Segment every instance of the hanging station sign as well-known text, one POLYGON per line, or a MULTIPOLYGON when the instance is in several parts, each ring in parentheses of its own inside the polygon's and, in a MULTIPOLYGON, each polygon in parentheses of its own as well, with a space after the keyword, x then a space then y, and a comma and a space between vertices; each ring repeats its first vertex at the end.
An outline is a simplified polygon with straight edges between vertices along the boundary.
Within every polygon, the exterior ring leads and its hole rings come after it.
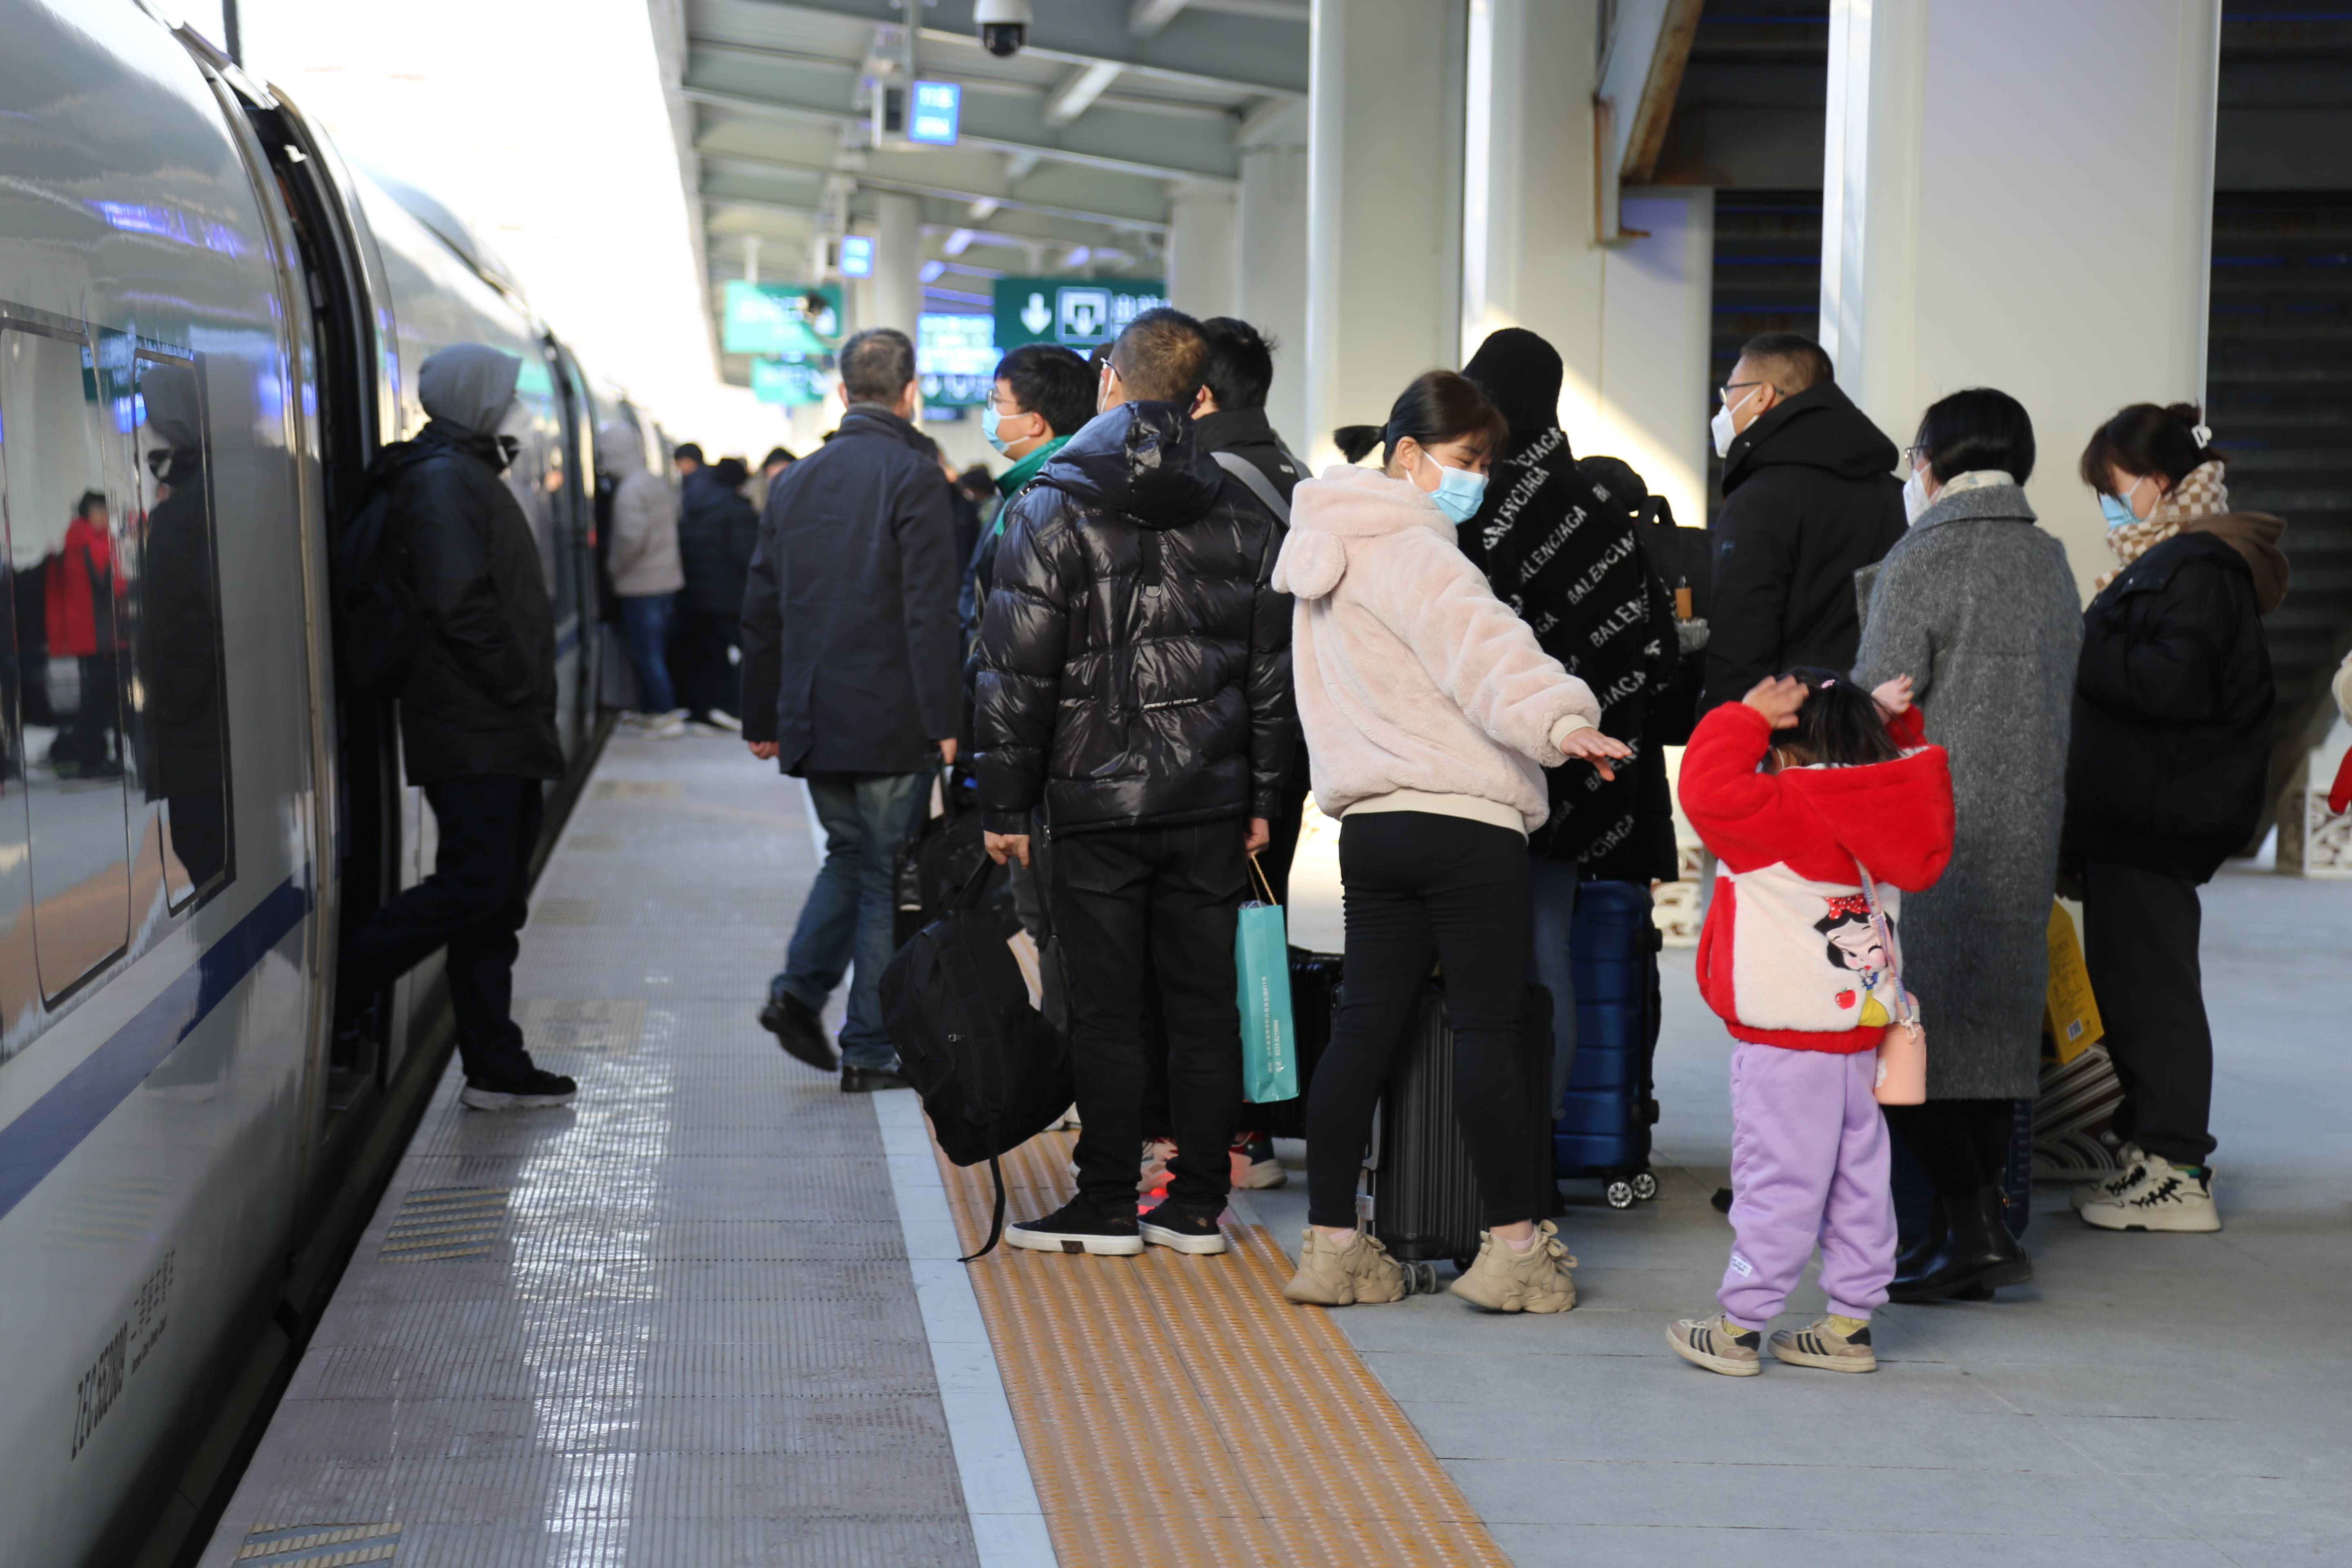
POLYGON ((722 348, 725 353, 775 356, 828 354, 835 351, 845 332, 841 285, 834 283, 816 285, 736 281, 725 284, 722 321, 722 348))
POLYGON ((1161 279, 1003 278, 994 283, 995 343, 1000 353, 1028 342, 1056 342, 1082 353, 1113 339, 1142 311, 1168 305, 1165 283, 1161 279))
POLYGON ((973 406, 984 403, 993 386, 994 368, 999 359, 992 316, 976 313, 925 312, 919 315, 916 362, 922 399, 927 407, 973 406))

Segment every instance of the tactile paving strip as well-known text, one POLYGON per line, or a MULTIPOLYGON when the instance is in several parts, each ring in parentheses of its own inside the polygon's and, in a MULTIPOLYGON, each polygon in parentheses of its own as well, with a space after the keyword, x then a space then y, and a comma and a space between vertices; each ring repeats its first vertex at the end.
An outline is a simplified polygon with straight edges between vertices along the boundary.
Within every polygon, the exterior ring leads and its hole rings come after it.
POLYGON ((346 1568, 350 1565, 391 1563, 396 1555, 402 1526, 397 1521, 358 1524, 327 1523, 266 1527, 250 1531, 236 1561, 246 1568, 346 1568))
POLYGON ((503 1187, 460 1187, 411 1191, 387 1230, 379 1256, 388 1262, 423 1262, 489 1254, 509 1209, 509 1189, 503 1187))
MULTIPOLYGON (((1041 1254, 1003 1247, 969 1267, 1061 1568, 1194 1568, 1202 1563, 1283 1563, 1287 1568, 1362 1568, 1366 1564, 1509 1564, 1423 1440, 1322 1310, 1296 1307, 1279 1295, 1292 1265, 1263 1226, 1231 1225, 1234 1250, 1217 1258, 1180 1257, 1157 1247, 1132 1259, 1041 1254)), ((1074 1134, 1047 1132, 1004 1159, 1009 1221, 1049 1213, 1071 1194, 1066 1171, 1074 1134)), ((986 1238, 992 1191, 985 1166, 960 1170, 941 1160, 948 1196, 967 1250, 986 1238)))

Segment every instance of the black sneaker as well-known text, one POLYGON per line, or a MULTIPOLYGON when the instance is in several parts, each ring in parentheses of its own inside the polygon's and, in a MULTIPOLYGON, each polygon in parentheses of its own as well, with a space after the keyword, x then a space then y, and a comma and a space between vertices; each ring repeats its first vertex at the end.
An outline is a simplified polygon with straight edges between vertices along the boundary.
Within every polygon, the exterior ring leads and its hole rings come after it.
POLYGON ((461 1102, 469 1108, 489 1110, 550 1108, 570 1104, 577 1090, 574 1079, 533 1067, 514 1077, 495 1079, 468 1077, 460 1095, 461 1102))
POLYGON ((1228 1242, 1214 1215, 1202 1216, 1181 1208, 1171 1197, 1152 1208, 1139 1222, 1139 1232, 1144 1241, 1189 1255, 1219 1255, 1228 1250, 1228 1242))
POLYGON ((1144 1239, 1133 1216, 1103 1216, 1083 1194, 1074 1197, 1060 1209, 1044 1218, 1016 1223, 1006 1227, 1005 1239, 1015 1247, 1039 1251, 1106 1256, 1136 1256, 1144 1250, 1144 1239))
POLYGON ((840 1088, 844 1092, 865 1093, 911 1087, 909 1081, 896 1068, 872 1068, 845 1064, 841 1070, 840 1088))
POLYGON ((757 1016, 760 1024, 776 1036, 782 1049, 794 1058, 823 1072, 831 1073, 841 1066, 837 1052, 827 1037, 819 1013, 796 995, 780 991, 772 994, 757 1016))

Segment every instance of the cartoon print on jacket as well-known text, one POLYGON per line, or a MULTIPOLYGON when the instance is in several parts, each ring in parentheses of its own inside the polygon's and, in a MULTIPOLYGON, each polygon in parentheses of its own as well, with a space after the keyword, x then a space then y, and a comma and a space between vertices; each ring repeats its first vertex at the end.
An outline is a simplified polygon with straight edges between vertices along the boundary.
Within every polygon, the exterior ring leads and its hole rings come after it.
POLYGON ((1834 999, 1841 1009, 1851 1009, 1862 1003, 1856 1026, 1883 1026, 1892 1021, 1888 1010, 1875 994, 1887 971, 1887 956, 1870 915, 1867 898, 1858 895, 1834 895, 1824 900, 1830 910, 1813 928, 1827 936, 1827 956, 1832 966, 1858 976, 1859 990, 1851 984, 1836 992, 1834 999))

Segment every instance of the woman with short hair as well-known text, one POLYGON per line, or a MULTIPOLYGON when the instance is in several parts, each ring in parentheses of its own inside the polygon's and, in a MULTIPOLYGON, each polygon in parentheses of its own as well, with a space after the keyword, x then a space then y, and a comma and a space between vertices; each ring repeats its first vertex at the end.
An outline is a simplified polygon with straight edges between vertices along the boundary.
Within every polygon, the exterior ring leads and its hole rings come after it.
POLYGON ((2283 602, 2289 578, 2278 517, 2231 510, 2221 461, 2193 405, 2126 407, 2095 432, 2080 460, 2080 478, 2099 496, 2117 567, 2101 576, 2084 618, 2067 783, 2064 853, 2084 886, 2085 962, 2124 1098, 2113 1123, 2126 1142, 2116 1175, 2076 1187, 2074 1203, 2087 1224, 2114 1230, 2218 1231, 2208 1165, 2213 1055, 2199 968, 2200 886, 2253 837, 2266 795, 2274 686, 2261 616, 2283 602))
POLYGON ((1901 1301, 1973 1294, 2032 1279, 2032 1265, 2009 1223, 2002 1184, 2017 1100, 2036 1095, 2047 968, 2047 936, 2064 796, 2069 706, 2081 631, 2078 595, 2063 543, 2038 526, 2022 488, 2035 466, 2034 434, 2026 410, 2006 393, 1978 387, 1942 397, 1926 411, 1909 453, 1905 502, 1911 527, 1877 566, 1856 576, 1866 601, 1855 679, 1866 688, 1909 674, 1928 741, 1948 752, 1956 814, 1953 856, 1938 882, 1905 900, 1902 939, 1908 983, 1919 1000, 1927 1042, 1927 1102, 1886 1112, 1937 1193, 1935 1223, 1900 1256, 1889 1299, 1901 1301))

